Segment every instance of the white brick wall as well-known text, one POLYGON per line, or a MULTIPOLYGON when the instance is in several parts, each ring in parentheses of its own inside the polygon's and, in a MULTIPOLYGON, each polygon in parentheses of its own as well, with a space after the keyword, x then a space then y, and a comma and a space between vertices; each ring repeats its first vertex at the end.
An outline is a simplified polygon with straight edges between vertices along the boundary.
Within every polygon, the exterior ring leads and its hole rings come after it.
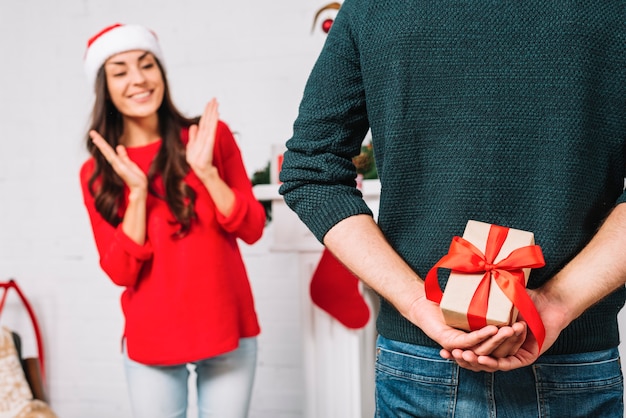
MULTIPOLYGON (((236 133, 249 173, 264 167, 270 157, 272 144, 282 144, 290 135, 304 84, 325 37, 320 32, 310 33, 314 13, 325 3, 321 0, 274 0, 270 2, 251 0, 208 1, 196 0, 24 0, 0 2, 0 158, 0 282, 15 277, 37 311, 46 347, 50 402, 61 418, 124 418, 130 415, 119 348, 122 319, 118 300, 120 292, 100 271, 88 221, 79 190, 78 169, 86 156, 83 141, 93 97, 82 72, 82 58, 87 38, 105 25, 116 22, 141 23, 154 29, 160 38, 175 102, 186 114, 197 115, 212 96, 218 97, 222 117, 236 133)), ((260 243, 242 247, 256 297, 262 328, 259 344, 259 363, 251 416, 261 418, 301 418, 304 395, 301 346, 299 335, 299 286, 295 261, 290 255, 271 253, 267 245, 273 229, 270 225, 260 243)), ((26 354, 36 352, 28 321, 14 294, 10 296, 0 322, 22 330, 26 354)))

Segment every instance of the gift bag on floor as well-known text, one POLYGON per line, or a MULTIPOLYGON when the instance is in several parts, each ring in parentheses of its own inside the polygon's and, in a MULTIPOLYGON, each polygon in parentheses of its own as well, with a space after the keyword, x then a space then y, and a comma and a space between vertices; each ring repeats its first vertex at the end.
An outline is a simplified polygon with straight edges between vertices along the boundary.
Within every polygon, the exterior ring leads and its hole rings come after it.
POLYGON ((38 347, 38 358, 23 359, 21 355, 21 341, 18 334, 5 326, 0 327, 0 418, 57 418, 46 402, 44 389, 45 383, 45 373, 42 341, 37 321, 32 308, 14 280, 4 283, 0 283, 0 288, 5 289, 0 302, 0 313, 2 312, 8 291, 14 289, 28 312, 34 329, 38 347))

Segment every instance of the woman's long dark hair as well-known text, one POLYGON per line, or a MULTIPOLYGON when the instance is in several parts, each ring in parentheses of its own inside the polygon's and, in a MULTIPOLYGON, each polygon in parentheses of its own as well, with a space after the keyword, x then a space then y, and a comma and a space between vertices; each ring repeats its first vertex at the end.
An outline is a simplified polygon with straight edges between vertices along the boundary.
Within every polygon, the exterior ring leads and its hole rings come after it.
MULTIPOLYGON (((153 185, 152 181, 157 174, 162 175, 166 194, 158 197, 166 201, 180 228, 176 235, 181 236, 187 234, 196 215, 194 209, 196 194, 183 180, 189 169, 186 159, 184 145, 181 140, 181 129, 198 122, 198 118, 191 119, 182 115, 174 105, 172 101, 164 69, 156 58, 155 59, 162 75, 164 84, 164 95, 162 104, 158 110, 159 128, 162 141, 161 147, 148 172, 148 184, 153 185)), ((120 208, 123 199, 124 183, 87 135, 86 144, 88 150, 95 160, 95 169, 89 180, 89 189, 95 199, 96 210, 113 226, 117 226, 121 223, 120 208)), ((123 133, 123 118, 111 100, 109 95, 104 66, 98 70, 95 88, 95 100, 91 118, 91 130, 98 131, 114 149, 119 143, 119 139, 123 133)), ((149 193, 157 195, 150 185, 149 193)))

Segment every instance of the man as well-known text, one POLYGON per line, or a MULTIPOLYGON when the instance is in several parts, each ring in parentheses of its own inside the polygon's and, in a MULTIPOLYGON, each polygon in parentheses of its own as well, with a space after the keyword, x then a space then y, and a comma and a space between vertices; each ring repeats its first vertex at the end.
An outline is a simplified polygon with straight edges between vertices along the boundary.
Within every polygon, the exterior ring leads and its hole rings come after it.
POLYGON ((381 309, 377 322, 377 416, 559 416, 576 417, 623 416, 623 387, 617 347, 619 343, 617 317, 626 295, 626 196, 623 192, 626 142, 626 2, 508 1, 345 0, 308 81, 280 173, 285 200, 324 245, 381 296, 381 309), (446 251, 453 235, 460 235, 469 218, 532 232, 542 249, 547 266, 531 271, 528 290, 544 323, 547 334, 540 353, 535 337, 523 321, 497 329, 493 325, 468 333, 445 326, 439 306, 425 298, 423 277, 446 251), (377 224, 354 184, 355 171, 351 162, 370 128, 382 188, 377 224))

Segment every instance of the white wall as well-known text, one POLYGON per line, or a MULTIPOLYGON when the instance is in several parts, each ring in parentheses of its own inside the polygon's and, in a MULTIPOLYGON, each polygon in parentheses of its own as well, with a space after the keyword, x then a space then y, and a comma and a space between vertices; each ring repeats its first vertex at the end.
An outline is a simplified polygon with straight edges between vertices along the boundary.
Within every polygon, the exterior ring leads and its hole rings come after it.
MULTIPOLYGON (((83 75, 82 58, 88 37, 104 26, 116 22, 145 24, 155 30, 160 38, 175 102, 189 116, 200 113, 205 102, 215 95, 220 100, 222 117, 236 133, 249 174, 264 167, 270 157, 272 144, 282 144, 290 135, 304 83, 325 38, 321 32, 310 32, 315 12, 326 3, 321 0, 239 0, 219 1, 185 0, 4 0, 0 2, 0 207, 0 281, 16 278, 38 313, 46 346, 50 401, 60 417, 130 417, 119 347, 122 319, 118 300, 121 289, 115 287, 99 269, 91 231, 80 194, 78 171, 86 156, 83 141, 93 97, 83 75)), ((302 417, 303 394, 301 346, 299 335, 299 284, 295 279, 298 269, 290 255, 270 253, 268 245, 272 232, 271 225, 259 244, 242 247, 254 290, 262 328, 258 370, 251 416, 273 418, 302 417)), ((36 351, 25 314, 12 294, 0 321, 23 330, 27 354, 36 351)))

